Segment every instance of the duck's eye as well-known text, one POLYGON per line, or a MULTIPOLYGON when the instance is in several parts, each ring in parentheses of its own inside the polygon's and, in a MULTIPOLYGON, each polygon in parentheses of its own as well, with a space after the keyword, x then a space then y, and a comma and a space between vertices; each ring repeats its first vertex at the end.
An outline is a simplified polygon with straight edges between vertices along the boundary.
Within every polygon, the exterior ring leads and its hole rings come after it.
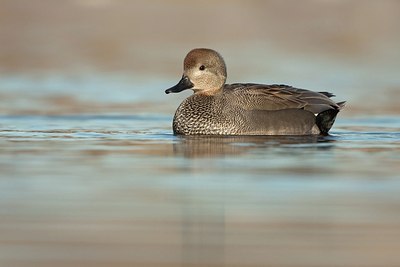
POLYGON ((199 68, 199 70, 203 71, 204 69, 205 71, 205 66, 203 65, 202 64, 199 68))

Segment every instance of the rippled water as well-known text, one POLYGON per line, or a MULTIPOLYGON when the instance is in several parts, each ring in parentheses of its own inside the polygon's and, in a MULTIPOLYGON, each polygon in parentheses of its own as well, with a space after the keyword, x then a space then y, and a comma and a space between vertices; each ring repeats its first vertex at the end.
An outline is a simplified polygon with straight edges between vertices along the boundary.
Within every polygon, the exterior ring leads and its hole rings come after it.
POLYGON ((400 118, 392 116, 339 118, 329 137, 174 137, 170 128, 172 116, 163 114, 141 114, 137 115, 7 115, 0 116, 0 193, 0 266, 355 266, 400 266, 400 175, 400 118))

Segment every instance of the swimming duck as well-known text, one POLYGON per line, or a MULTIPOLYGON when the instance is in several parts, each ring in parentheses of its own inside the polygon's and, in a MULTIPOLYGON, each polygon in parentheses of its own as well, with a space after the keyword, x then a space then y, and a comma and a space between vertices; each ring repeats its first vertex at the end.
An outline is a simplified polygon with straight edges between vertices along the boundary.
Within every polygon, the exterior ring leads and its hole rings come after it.
POLYGON ((344 106, 345 102, 336 103, 330 99, 334 95, 328 92, 316 92, 281 84, 266 85, 262 84, 244 83, 225 84, 227 76, 226 66, 224 60, 220 54, 212 49, 198 48, 190 51, 185 58, 183 75, 178 84, 166 90, 166 94, 180 92, 187 89, 192 89, 195 93, 183 101, 176 111, 173 121, 173 132, 177 135, 320 135, 327 135, 333 124, 337 114, 344 106))

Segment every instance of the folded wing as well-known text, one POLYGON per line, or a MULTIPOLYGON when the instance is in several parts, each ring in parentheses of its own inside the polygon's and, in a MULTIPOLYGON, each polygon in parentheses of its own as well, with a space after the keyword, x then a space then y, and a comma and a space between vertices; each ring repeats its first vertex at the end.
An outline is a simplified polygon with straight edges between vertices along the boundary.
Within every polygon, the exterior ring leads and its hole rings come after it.
POLYGON ((229 90, 233 96, 234 94, 238 105, 247 110, 271 110, 294 109, 302 109, 310 111, 315 114, 318 114, 327 110, 336 110, 337 112, 344 106, 344 102, 336 103, 329 98, 335 95, 328 92, 314 92, 309 90, 301 89, 285 85, 241 84, 231 84, 229 85, 225 85, 224 90, 229 90))

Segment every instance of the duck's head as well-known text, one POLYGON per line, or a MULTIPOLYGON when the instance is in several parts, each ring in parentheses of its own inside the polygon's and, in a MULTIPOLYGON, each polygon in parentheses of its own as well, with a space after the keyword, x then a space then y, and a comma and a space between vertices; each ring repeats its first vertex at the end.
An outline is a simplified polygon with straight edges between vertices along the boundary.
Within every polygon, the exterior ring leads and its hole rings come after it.
POLYGON ((198 48, 190 51, 186 56, 184 60, 184 71, 181 79, 178 84, 166 90, 165 93, 177 93, 187 89, 192 89, 196 93, 210 95, 214 95, 220 91, 225 83, 227 75, 225 62, 220 54, 214 50, 203 48, 198 48))

